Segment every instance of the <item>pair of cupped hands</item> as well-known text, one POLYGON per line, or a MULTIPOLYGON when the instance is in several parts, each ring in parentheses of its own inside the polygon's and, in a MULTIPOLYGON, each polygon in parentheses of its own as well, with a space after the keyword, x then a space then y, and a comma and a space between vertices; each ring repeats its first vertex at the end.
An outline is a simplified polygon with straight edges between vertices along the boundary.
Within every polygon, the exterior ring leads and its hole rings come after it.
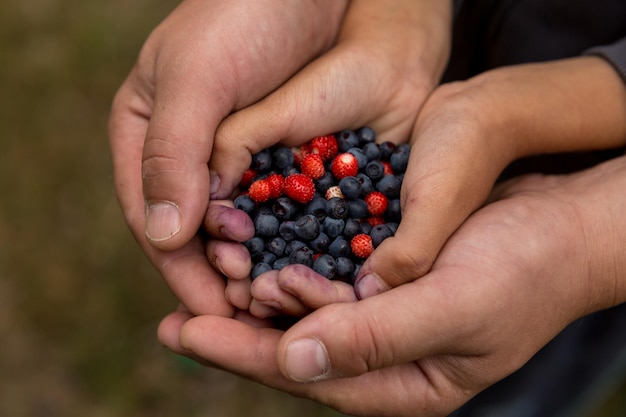
POLYGON ((626 238, 623 212, 626 165, 621 157, 586 171, 564 176, 527 175, 493 186, 501 172, 511 161, 531 154, 609 148, 623 145, 626 134, 626 92, 616 72, 600 58, 588 57, 496 69, 462 82, 438 85, 450 52, 451 2, 437 0, 367 1, 231 1, 185 0, 150 35, 135 66, 115 97, 110 120, 110 139, 117 194, 130 230, 181 303, 180 308, 162 321, 158 333, 160 341, 171 350, 295 395, 310 398, 352 415, 447 415, 478 392, 516 370, 570 322, 586 314, 623 302, 626 285, 617 278, 626 268, 622 251, 626 238), (362 267, 354 287, 319 276, 299 265, 270 273, 250 289, 248 253, 242 242, 253 235, 251 220, 228 201, 253 154, 278 142, 294 147, 320 134, 368 125, 377 131, 379 141, 410 139, 412 149, 401 195, 403 218, 395 236, 384 241, 362 267), (287 330, 274 328, 266 318, 276 312, 304 317, 287 330))

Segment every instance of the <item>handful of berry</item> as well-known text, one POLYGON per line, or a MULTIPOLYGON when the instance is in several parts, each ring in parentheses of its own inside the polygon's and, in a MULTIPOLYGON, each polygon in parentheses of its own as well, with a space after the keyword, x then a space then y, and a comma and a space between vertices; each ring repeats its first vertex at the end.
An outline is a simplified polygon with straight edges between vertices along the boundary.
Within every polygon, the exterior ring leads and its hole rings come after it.
POLYGON ((364 261, 384 239, 393 236, 401 219, 399 195, 403 177, 407 166, 410 148, 408 144, 396 145, 391 142, 375 143, 376 135, 372 128, 364 127, 355 131, 347 129, 336 134, 316 137, 296 149, 278 145, 255 154, 250 167, 243 176, 240 185, 242 192, 234 200, 235 207, 248 213, 254 222, 255 236, 246 243, 252 259, 251 279, 269 270, 279 270, 290 264, 304 264, 329 279, 338 279, 352 284, 358 270, 364 261))

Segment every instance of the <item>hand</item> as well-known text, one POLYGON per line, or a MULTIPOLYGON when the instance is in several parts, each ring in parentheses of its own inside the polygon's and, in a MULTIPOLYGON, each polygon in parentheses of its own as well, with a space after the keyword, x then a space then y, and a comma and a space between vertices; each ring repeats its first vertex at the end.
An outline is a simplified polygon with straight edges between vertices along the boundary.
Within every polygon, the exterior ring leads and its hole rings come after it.
MULTIPOLYGON (((185 0, 149 37, 141 52, 137 63, 115 97, 109 125, 117 195, 130 228, 149 258, 165 278, 176 295, 195 313, 230 314, 231 307, 223 300, 224 280, 207 262, 203 243, 196 234, 207 211, 211 186, 207 164, 211 156, 214 136, 219 124, 230 113, 254 103, 275 89, 306 63, 330 47, 335 40, 347 2, 334 0, 286 2, 269 0, 253 1, 233 1, 185 0)), ((238 240, 245 238, 237 230, 229 233, 238 240)))
POLYGON ((626 89, 621 78, 608 63, 598 57, 584 57, 552 62, 505 67, 488 72, 467 81, 440 86, 429 98, 419 116, 413 134, 410 162, 404 179, 401 199, 403 210, 403 219, 395 236, 383 242, 361 268, 356 284, 358 296, 365 298, 423 275, 428 272, 445 242, 471 213, 483 204, 498 176, 509 163, 524 156, 556 152, 570 152, 618 147, 626 144, 626 89))
MULTIPOLYGON (((626 199, 621 191, 626 187, 626 158, 622 157, 577 174, 555 177, 531 176, 502 185, 493 195, 495 201, 472 215, 447 242, 430 272, 420 279, 365 300, 327 305, 308 315, 287 331, 253 326, 235 320, 212 316, 192 317, 185 313, 174 313, 162 322, 160 331, 161 341, 176 352, 196 356, 233 372, 296 395, 314 399, 351 415, 374 416, 444 416, 456 409, 481 390, 515 371, 566 325, 579 317, 626 301, 626 257, 622 254, 626 240, 626 220, 623 215, 626 199), (294 382, 313 380, 317 383, 294 382)), ((302 280, 300 288, 310 287, 311 280, 302 280)), ((326 295, 322 292, 312 291, 309 298, 326 295)), ((292 283, 291 293, 298 295, 297 285, 292 283)))

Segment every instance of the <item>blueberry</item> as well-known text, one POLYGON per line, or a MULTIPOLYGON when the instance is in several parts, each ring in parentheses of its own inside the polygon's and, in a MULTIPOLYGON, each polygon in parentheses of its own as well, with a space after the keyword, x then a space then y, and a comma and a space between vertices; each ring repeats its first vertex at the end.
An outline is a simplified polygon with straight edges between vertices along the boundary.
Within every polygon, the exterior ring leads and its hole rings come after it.
POLYGON ((395 222, 389 222, 385 224, 390 228, 390 229, 395 236, 395 234, 398 228, 399 224, 395 222))
POLYGON ((321 229, 320 224, 316 216, 312 214, 308 214, 301 217, 295 221, 294 230, 297 236, 301 239, 306 241, 310 241, 316 238, 319 234, 321 229))
POLYGON ((256 203, 248 196, 250 195, 242 194, 235 198, 234 203, 235 208, 242 210, 249 215, 253 215, 252 214, 256 208, 256 203))
POLYGON ((330 217, 326 217, 323 223, 323 228, 325 233, 332 239, 342 234, 344 230, 345 225, 345 221, 342 219, 337 219, 330 217))
POLYGON ((266 242, 266 250, 272 253, 278 257, 283 257, 287 243, 282 237, 275 237, 266 242))
POLYGON ((372 243, 375 248, 385 239, 390 237, 394 234, 390 228, 385 224, 381 224, 373 227, 370 232, 370 235, 372 239, 372 243))
POLYGON ((335 258, 344 257, 350 256, 351 250, 350 244, 343 236, 339 236, 334 239, 331 243, 328 248, 328 254, 335 258))
POLYGON ((359 138, 355 132, 351 130, 344 130, 337 134, 336 136, 339 152, 347 152, 351 148, 359 146, 359 138))
POLYGON ((288 242, 292 241, 295 237, 295 230, 294 232, 295 221, 291 220, 287 220, 282 222, 279 227, 279 235, 287 242, 288 242))
POLYGON ((340 180, 338 185, 341 191, 346 198, 352 200, 356 199, 359 197, 361 189, 361 183, 356 177, 352 176, 347 176, 340 180))
POLYGON ((252 161, 250 167, 256 171, 260 173, 269 171, 272 166, 272 160, 271 153, 269 149, 265 149, 257 153, 252 156, 252 161))
POLYGON ((408 164, 409 158, 410 148, 408 144, 401 144, 394 150, 389 159, 390 164, 394 174, 399 174, 405 172, 408 164))
POLYGON ((309 242, 308 245, 314 252, 319 253, 323 253, 327 252, 330 243, 330 239, 326 233, 321 232, 317 237, 309 242))
POLYGON ((293 166, 287 166, 287 167, 283 169, 282 174, 285 178, 293 174, 300 173, 299 169, 297 167, 293 166))
POLYGON ((387 141, 382 143, 379 146, 381 153, 380 159, 383 160, 388 161, 391 155, 396 148, 396 147, 395 143, 387 141))
POLYGON ((385 213, 385 219, 389 222, 394 222, 399 223, 401 220, 401 208, 399 199, 390 199, 388 203, 387 211, 385 213))
POLYGON ((375 143, 368 143, 362 147, 363 151, 367 157, 369 161, 376 160, 380 159, 381 153, 379 146, 375 143))
POLYGON ((361 170, 365 167, 368 161, 368 159, 365 153, 359 148, 352 148, 348 150, 348 153, 354 155, 357 160, 360 171, 361 170))
POLYGON ((330 171, 331 170, 329 170, 325 172, 323 176, 316 180, 315 179, 316 190, 323 194, 327 191, 329 187, 335 185, 335 181, 334 177, 330 171))
POLYGON ((360 184, 360 196, 361 198, 373 191, 374 191, 374 186, 371 180, 367 175, 363 173, 359 173, 356 177, 360 184))
POLYGON ((382 193, 390 199, 396 199, 400 197, 401 181, 397 176, 389 174, 380 179, 376 185, 376 189, 382 193))
POLYGON ((278 258, 272 265, 272 269, 276 270, 280 270, 284 268, 286 266, 290 264, 289 257, 281 257, 283 258, 278 258))
POLYGON ((376 181, 380 179, 384 176, 384 166, 380 160, 374 160, 367 163, 364 169, 364 172, 371 180, 376 181))
POLYGON ((366 144, 375 142, 376 138, 376 133, 372 128, 365 126, 357 130, 357 135, 361 144, 365 145, 366 144))
POLYGON ((282 170, 289 166, 292 166, 294 162, 294 155, 292 151, 289 147, 279 145, 273 150, 272 157, 273 165, 275 169, 282 170))
POLYGON ((360 223, 357 219, 350 218, 345 221, 345 224, 343 232, 343 236, 344 236, 348 239, 350 239, 360 233, 360 223))
POLYGON ((360 199, 355 200, 351 200, 347 201, 348 209, 348 216, 352 218, 359 219, 363 218, 368 217, 369 213, 368 212, 367 205, 364 200, 360 199))
POLYGON ((330 217, 336 219, 343 219, 347 217, 348 213, 348 208, 346 200, 338 197, 334 197, 326 201, 326 214, 330 217))
POLYGON ((333 279, 337 274, 337 264, 334 258, 327 254, 323 254, 314 261, 313 266, 313 270, 319 274, 329 279, 333 279))
POLYGON ((285 249, 285 255, 289 256, 291 253, 298 249, 303 247, 307 247, 306 243, 303 242, 298 240, 293 240, 289 242, 288 242, 285 249))
POLYGON ((311 267, 313 263, 313 252, 308 246, 303 246, 291 252, 289 256, 289 260, 291 264, 302 264, 311 267))
POLYGON ((253 280, 263 273, 267 272, 273 269, 271 265, 264 262, 259 262, 254 265, 251 270, 250 275, 251 280, 253 280))
POLYGON ((256 215, 254 220, 254 224, 257 236, 264 237, 271 237, 277 235, 279 227, 279 220, 272 214, 260 213, 256 215))
POLYGON ((326 198, 319 196, 315 196, 311 202, 307 203, 304 209, 304 213, 308 215, 314 215, 320 223, 326 216, 326 198))
POLYGON ((372 229, 372 225, 368 222, 366 221, 364 221, 360 223, 360 233, 367 234, 369 234, 372 229))
POLYGON ((339 257, 336 259, 337 271, 337 277, 348 282, 352 280, 353 275, 355 268, 355 266, 351 259, 347 257, 339 257))
POLYGON ((264 251, 251 258, 253 263, 266 263, 270 265, 277 259, 276 255, 268 251, 264 251))
POLYGON ((247 248, 249 252, 251 257, 253 257, 259 254, 264 250, 265 246, 265 241, 260 237, 256 236, 243 243, 247 248))
POLYGON ((290 198, 286 197, 279 197, 273 202, 272 209, 273 213, 278 219, 283 220, 289 220, 294 218, 298 211, 298 204, 290 198))

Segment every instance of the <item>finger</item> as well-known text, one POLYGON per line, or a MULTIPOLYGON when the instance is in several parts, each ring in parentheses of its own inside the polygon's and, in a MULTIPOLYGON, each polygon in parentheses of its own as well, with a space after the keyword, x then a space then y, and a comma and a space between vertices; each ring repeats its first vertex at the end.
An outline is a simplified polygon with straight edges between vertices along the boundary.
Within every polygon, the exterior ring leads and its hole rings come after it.
POLYGON ((271 270, 260 275, 253 281, 250 290, 254 299, 250 306, 250 312, 257 317, 268 317, 268 314, 274 315, 275 312, 292 316, 303 316, 308 310, 307 306, 291 294, 282 290, 278 283, 279 271, 275 270, 271 270))
POLYGON ((205 229, 212 237, 222 240, 229 240, 239 242, 244 242, 252 238, 255 232, 253 223, 249 216, 241 210, 233 208, 232 203, 228 204, 224 201, 211 201, 206 214, 204 224, 205 229))
POLYGON ((241 310, 248 310, 252 299, 250 291, 251 281, 247 279, 228 279, 226 284, 225 295, 226 299, 234 306, 241 310))
POLYGON ((278 286, 284 291, 296 297, 305 305, 313 309, 317 309, 329 304, 351 302, 357 301, 353 286, 341 281, 331 280, 317 273, 310 268, 302 265, 291 265, 282 269, 279 273, 277 279, 278 286))
POLYGON ((234 280, 242 280, 248 277, 251 269, 251 262, 249 253, 246 247, 242 244, 235 242, 229 242, 214 240, 208 240, 206 251, 207 257, 210 263, 219 271, 227 277, 234 280))

